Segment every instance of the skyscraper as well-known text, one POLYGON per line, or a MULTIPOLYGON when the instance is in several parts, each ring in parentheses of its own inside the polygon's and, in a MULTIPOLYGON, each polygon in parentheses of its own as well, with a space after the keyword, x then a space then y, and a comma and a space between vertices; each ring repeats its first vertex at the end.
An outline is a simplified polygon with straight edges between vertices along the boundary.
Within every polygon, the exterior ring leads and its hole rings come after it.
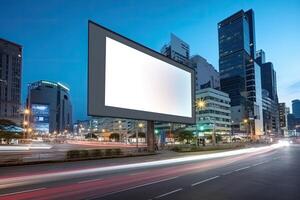
POLYGON ((27 106, 31 110, 30 119, 30 126, 35 132, 42 133, 51 133, 55 132, 58 133, 66 131, 64 130, 71 131, 72 129, 72 107, 69 92, 69 88, 62 84, 57 82, 47 81, 42 80, 33 83, 29 85, 28 89, 27 106))
POLYGON ((292 101, 292 109, 293 115, 296 117, 294 118, 299 118, 300 120, 300 100, 298 99, 296 99, 292 101))
POLYGON ((243 10, 239 11, 231 16, 218 23, 219 53, 219 66, 221 90, 229 94, 231 101, 231 113, 234 126, 240 126, 241 131, 243 126, 239 125, 243 122, 243 119, 249 119, 250 127, 252 128, 251 133, 255 133, 255 135, 263 135, 262 101, 261 80, 260 67, 255 60, 256 53, 255 46, 255 34, 254 13, 252 9, 245 12, 243 10))
POLYGON ((10 119, 16 122, 20 122, 20 116, 21 94, 22 58, 22 49, 21 45, 5 40, 0 38, 0 118, 10 119))
POLYGON ((288 133, 287 134, 288 128, 288 119, 287 117, 289 113, 289 108, 285 106, 287 105, 284 103, 279 103, 279 118, 281 133, 283 135, 287 135, 288 133))
POLYGON ((256 52, 256 60, 259 65, 260 65, 261 73, 261 82, 263 93, 263 113, 264 131, 267 132, 278 133, 279 131, 279 123, 278 102, 277 87, 276 72, 274 69, 272 62, 266 62, 265 59, 265 52, 262 50, 260 50, 256 52))

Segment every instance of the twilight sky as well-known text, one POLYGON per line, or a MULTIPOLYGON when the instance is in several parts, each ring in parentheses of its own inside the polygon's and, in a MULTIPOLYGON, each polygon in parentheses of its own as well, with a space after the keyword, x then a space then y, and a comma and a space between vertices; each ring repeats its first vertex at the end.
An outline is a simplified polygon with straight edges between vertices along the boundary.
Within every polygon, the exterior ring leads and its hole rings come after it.
POLYGON ((296 98, 300 99, 300 0, 281 1, 275 0, 270 1, 250 0, 200 0, 191 1, 177 0, 154 0, 132 1, 120 0, 110 1, 88 0, 54 0, 48 1, 28 0, 24 1, 16 0, 0 0, 1 11, 0 16, 0 37, 21 44, 23 48, 23 65, 22 100, 24 101, 27 91, 26 87, 28 83, 39 80, 61 81, 70 87, 75 119, 86 119, 87 71, 87 24, 90 19, 155 50, 159 51, 163 44, 168 43, 171 32, 190 44, 192 54, 199 54, 204 57, 218 69, 217 23, 225 18, 241 9, 247 10, 251 8, 255 11, 256 34, 256 49, 265 49, 267 61, 273 62, 277 75, 278 92, 280 102, 286 102, 290 107, 290 101, 296 98))

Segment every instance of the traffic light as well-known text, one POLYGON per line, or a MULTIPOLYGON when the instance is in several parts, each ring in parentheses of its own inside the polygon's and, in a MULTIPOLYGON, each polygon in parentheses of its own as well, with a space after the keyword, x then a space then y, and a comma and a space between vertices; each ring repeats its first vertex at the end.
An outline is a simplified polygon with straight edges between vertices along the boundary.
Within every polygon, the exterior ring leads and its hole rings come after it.
POLYGON ((200 126, 200 131, 203 131, 204 130, 204 126, 200 126))

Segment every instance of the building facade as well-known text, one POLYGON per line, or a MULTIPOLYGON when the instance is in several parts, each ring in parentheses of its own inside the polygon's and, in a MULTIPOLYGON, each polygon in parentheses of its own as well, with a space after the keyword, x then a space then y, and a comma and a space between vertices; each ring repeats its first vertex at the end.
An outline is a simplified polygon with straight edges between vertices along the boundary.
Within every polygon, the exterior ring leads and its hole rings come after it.
POLYGON ((190 48, 188 44, 173 34, 171 32, 170 42, 162 47, 161 52, 164 55, 176 61, 185 65, 189 65, 190 52, 190 48))
POLYGON ((220 81, 219 74, 215 68, 211 64, 207 62, 207 60, 199 55, 194 55, 196 56, 192 56, 190 60, 190 66, 195 69, 195 86, 196 90, 207 88, 211 88, 220 89, 220 81))
POLYGON ((262 92, 263 102, 263 114, 264 132, 267 133, 277 134, 280 132, 279 129, 279 123, 278 102, 277 85, 276 72, 274 69, 273 64, 270 62, 266 62, 265 59, 265 52, 262 50, 260 50, 256 52, 256 60, 259 65, 260 65, 261 73, 262 92))
POLYGON ((229 94, 231 101, 231 113, 233 122, 235 127, 240 127, 241 131, 242 129, 241 123, 244 119, 248 119, 251 124, 251 132, 258 136, 263 134, 262 98, 261 83, 261 72, 260 67, 255 60, 256 53, 255 46, 255 34, 254 13, 252 9, 245 12, 242 10, 238 12, 218 23, 219 60, 219 69, 221 90, 229 94))
POLYGON ((62 84, 58 82, 54 82, 41 80, 33 83, 29 84, 28 89, 27 106, 30 111, 30 126, 34 132, 43 134, 44 133, 59 133, 72 131, 73 126, 72 123, 72 106, 70 96, 70 92, 69 88, 62 84))
POLYGON ((289 113, 289 108, 285 106, 287 105, 284 103, 279 103, 279 119, 280 129, 281 135, 287 135, 288 133, 288 117, 287 117, 289 113))
POLYGON ((18 44, 5 40, 0 38, 0 118, 4 119, 8 119, 18 123, 21 121, 20 115, 21 111, 21 89, 22 67, 22 46, 18 44))
POLYGON ((198 106, 196 113, 196 132, 200 135, 204 135, 211 134, 214 132, 217 134, 231 134, 231 122, 230 99, 228 94, 218 90, 211 88, 204 88, 206 89, 201 89, 196 92, 196 101, 204 101, 204 106, 200 108, 198 106))
POLYGON ((298 99, 296 99, 292 101, 292 112, 295 117, 295 118, 299 118, 300 120, 300 100, 298 99))

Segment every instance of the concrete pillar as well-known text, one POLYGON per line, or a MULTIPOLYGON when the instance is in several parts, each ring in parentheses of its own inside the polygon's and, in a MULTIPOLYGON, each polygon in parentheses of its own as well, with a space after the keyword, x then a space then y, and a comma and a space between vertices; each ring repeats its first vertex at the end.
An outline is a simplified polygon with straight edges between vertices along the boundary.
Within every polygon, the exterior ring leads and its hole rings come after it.
POLYGON ((147 120, 147 146, 148 152, 154 152, 155 150, 155 143, 154 128, 154 121, 149 120, 148 122, 147 120))

